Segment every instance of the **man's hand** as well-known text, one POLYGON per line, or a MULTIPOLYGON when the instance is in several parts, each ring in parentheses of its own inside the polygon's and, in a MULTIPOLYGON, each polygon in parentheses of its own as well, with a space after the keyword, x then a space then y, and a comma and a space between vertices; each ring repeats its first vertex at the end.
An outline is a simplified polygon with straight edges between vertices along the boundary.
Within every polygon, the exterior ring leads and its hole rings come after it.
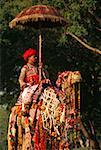
POLYGON ((39 64, 39 68, 42 68, 43 67, 43 63, 41 61, 39 64))

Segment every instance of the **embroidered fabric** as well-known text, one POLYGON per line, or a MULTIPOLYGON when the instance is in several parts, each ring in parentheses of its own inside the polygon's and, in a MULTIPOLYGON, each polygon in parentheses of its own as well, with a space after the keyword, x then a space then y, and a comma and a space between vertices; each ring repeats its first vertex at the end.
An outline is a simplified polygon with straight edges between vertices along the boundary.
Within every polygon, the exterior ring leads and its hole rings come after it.
POLYGON ((36 67, 32 65, 27 63, 27 65, 24 65, 21 70, 21 72, 19 78, 20 87, 22 88, 22 86, 28 83, 32 85, 37 84, 38 84, 39 80, 39 77, 37 67, 36 67))

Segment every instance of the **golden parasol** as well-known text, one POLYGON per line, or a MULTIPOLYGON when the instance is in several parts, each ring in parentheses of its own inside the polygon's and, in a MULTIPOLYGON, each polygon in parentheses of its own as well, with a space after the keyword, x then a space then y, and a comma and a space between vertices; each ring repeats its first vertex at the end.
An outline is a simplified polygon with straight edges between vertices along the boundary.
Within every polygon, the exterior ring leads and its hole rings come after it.
POLYGON ((41 63, 41 45, 42 41, 41 34, 41 28, 51 28, 55 27, 64 26, 66 25, 66 20, 61 16, 59 11, 55 8, 51 6, 43 5, 37 5, 33 6, 29 7, 31 8, 27 8, 21 11, 9 24, 10 28, 12 28, 18 26, 31 26, 35 28, 35 29, 39 29, 40 33, 39 31, 39 80, 41 80, 41 71, 42 73, 40 65, 41 63))

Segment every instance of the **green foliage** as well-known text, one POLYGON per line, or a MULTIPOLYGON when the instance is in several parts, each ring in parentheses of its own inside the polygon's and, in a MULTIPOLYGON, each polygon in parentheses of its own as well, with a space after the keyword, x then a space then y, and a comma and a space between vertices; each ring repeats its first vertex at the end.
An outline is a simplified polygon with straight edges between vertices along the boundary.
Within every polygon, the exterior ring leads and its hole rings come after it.
POLYGON ((0 14, 0 28, 3 29, 1 28, 6 29, 7 27, 10 20, 11 22, 11 18, 12 19, 23 9, 27 7, 31 6, 32 2, 31 4, 31 1, 21 0, 7 0, 9 1, 4 0, 2 1, 0 1, 0 7, 1 5, 0 14))

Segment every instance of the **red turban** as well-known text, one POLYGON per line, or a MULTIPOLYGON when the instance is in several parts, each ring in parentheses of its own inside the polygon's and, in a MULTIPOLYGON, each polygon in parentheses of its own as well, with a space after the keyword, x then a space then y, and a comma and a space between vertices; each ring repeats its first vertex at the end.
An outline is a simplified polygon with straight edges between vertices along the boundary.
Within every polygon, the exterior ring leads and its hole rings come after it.
POLYGON ((28 50, 27 49, 23 55, 24 60, 27 61, 28 57, 33 56, 31 55, 36 55, 37 53, 38 52, 34 49, 30 48, 28 50))

